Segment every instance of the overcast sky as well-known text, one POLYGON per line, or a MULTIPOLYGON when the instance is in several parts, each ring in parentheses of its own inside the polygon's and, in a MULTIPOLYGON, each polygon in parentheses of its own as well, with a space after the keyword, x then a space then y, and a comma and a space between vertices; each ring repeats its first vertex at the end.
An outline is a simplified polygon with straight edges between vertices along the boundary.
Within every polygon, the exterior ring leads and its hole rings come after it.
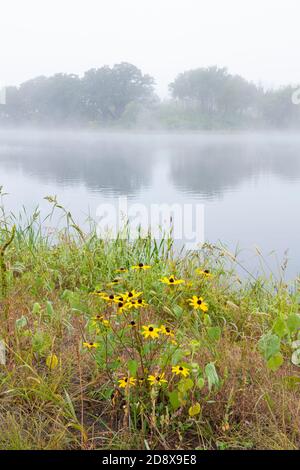
POLYGON ((49 75, 59 72, 82 74, 87 69, 126 61, 134 64, 155 77, 159 94, 163 97, 167 95, 167 85, 180 71, 210 65, 227 66, 230 72, 240 74, 246 78, 267 86, 276 86, 286 83, 300 83, 300 0, 0 0, 0 81, 1 85, 18 84, 37 75, 49 75))

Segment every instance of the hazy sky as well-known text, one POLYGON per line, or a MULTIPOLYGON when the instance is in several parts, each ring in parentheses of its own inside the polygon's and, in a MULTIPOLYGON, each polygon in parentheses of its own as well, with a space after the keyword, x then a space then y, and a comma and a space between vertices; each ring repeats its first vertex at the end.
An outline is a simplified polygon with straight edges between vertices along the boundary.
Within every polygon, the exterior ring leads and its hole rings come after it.
POLYGON ((158 94, 167 96, 167 85, 180 72, 187 69, 210 65, 227 66, 230 72, 238 73, 249 79, 267 86, 276 86, 289 82, 300 83, 299 47, 300 43, 300 0, 0 0, 0 81, 1 85, 16 84, 38 75, 49 75, 59 72, 82 74, 86 69, 126 61, 134 64, 156 78, 158 94))

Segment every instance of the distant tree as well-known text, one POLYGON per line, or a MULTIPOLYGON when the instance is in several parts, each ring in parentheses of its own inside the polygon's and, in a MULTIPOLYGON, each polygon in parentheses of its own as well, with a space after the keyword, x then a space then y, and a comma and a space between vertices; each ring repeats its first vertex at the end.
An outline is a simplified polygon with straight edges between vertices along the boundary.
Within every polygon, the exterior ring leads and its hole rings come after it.
POLYGON ((86 72, 82 80, 85 100, 85 106, 87 114, 91 119, 103 121, 110 121, 119 119, 124 112, 128 104, 133 102, 143 104, 151 102, 154 97, 154 79, 148 75, 143 75, 141 71, 134 65, 127 63, 121 63, 113 66, 112 68, 105 66, 99 69, 92 69, 86 72))
POLYGON ((18 94, 19 101, 25 118, 32 122, 52 122, 56 123, 78 121, 83 114, 83 102, 81 82, 77 75, 57 74, 49 78, 42 76, 28 81, 22 84, 19 89, 18 94))
POLYGON ((227 117, 237 117, 249 112, 255 105, 258 91, 256 86, 237 75, 230 75, 225 68, 220 68, 214 66, 207 68, 201 68, 181 73, 169 87, 173 98, 181 101, 185 103, 187 107, 191 107, 197 110, 203 115, 211 119, 217 116, 221 120, 227 117))
POLYGON ((292 96, 296 88, 289 86, 283 87, 277 90, 270 90, 265 93, 261 106, 263 118, 268 127, 277 128, 299 127, 300 119, 300 105, 295 105, 292 101, 292 96))

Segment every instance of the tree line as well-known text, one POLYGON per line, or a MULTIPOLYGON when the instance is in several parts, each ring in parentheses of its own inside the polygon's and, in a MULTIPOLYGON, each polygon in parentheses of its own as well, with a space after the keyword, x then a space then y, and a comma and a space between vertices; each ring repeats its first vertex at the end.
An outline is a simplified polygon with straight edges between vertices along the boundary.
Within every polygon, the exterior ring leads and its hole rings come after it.
POLYGON ((300 106, 293 103, 292 97, 296 87, 289 85, 276 89, 266 90, 261 86, 248 81, 241 76, 228 73, 227 69, 214 66, 206 68, 200 68, 180 73, 169 86, 170 98, 166 100, 160 100, 156 94, 154 78, 146 74, 134 65, 124 62, 111 67, 106 66, 96 69, 90 69, 81 77, 74 74, 56 74, 50 77, 40 76, 22 83, 19 87, 6 87, 6 104, 0 105, 0 124, 9 126, 16 125, 76 125, 92 127, 107 127, 183 129, 300 129, 300 106))

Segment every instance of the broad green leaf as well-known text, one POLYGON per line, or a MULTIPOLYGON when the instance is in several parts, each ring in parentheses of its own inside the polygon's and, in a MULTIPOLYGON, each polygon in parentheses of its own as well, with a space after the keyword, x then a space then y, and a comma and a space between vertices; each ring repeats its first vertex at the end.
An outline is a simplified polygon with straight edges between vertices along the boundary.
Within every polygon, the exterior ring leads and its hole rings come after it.
POLYGON ((283 318, 278 317, 275 321, 273 325, 273 329, 274 333, 280 337, 280 338, 284 336, 288 333, 288 331, 286 323, 283 318))
POLYGON ((283 357, 281 353, 279 352, 272 356, 271 356, 267 362, 267 365, 269 369, 275 372, 283 363, 283 357))
POLYGON ((41 309, 41 307, 39 303, 34 303, 32 311, 33 314, 38 315, 40 313, 41 309))
POLYGON ((266 360, 267 360, 271 359, 269 358, 280 352, 280 338, 276 335, 270 333, 266 333, 268 334, 262 336, 259 341, 258 344, 259 351, 261 352, 266 360))
POLYGON ((290 332, 291 333, 293 333, 299 329, 300 329, 300 315, 298 314, 290 314, 287 319, 287 325, 290 332))
POLYGON ((192 417, 198 415, 201 411, 201 407, 199 403, 197 403, 195 404, 189 408, 189 416, 192 417))
POLYGON ((23 315, 20 318, 15 321, 16 329, 19 330, 20 330, 27 326, 27 317, 23 315))
POLYGON ((215 367, 214 363, 208 363, 205 367, 205 372, 208 382, 208 386, 210 391, 211 390, 213 386, 219 387, 218 386, 220 381, 215 367))
POLYGON ((193 380, 189 378, 185 379, 183 379, 179 382, 178 387, 178 388, 181 392, 185 392, 193 388, 194 384, 193 380))
POLYGON ((201 377, 197 380, 196 384, 199 389, 202 389, 204 387, 205 383, 205 381, 203 377, 201 377))
POLYGON ((221 335, 221 328, 217 326, 213 327, 211 327, 207 328, 208 337, 212 340, 214 341, 218 341, 220 339, 221 335))
POLYGON ((128 369, 130 373, 131 376, 135 377, 136 375, 136 374, 138 367, 138 362, 135 360, 129 360, 128 363, 128 369))
POLYGON ((174 410, 178 409, 180 406, 180 402, 178 393, 176 390, 169 393, 169 400, 171 405, 174 410))
POLYGON ((51 302, 49 301, 46 302, 46 307, 48 316, 52 317, 53 315, 54 317, 54 310, 51 302))

